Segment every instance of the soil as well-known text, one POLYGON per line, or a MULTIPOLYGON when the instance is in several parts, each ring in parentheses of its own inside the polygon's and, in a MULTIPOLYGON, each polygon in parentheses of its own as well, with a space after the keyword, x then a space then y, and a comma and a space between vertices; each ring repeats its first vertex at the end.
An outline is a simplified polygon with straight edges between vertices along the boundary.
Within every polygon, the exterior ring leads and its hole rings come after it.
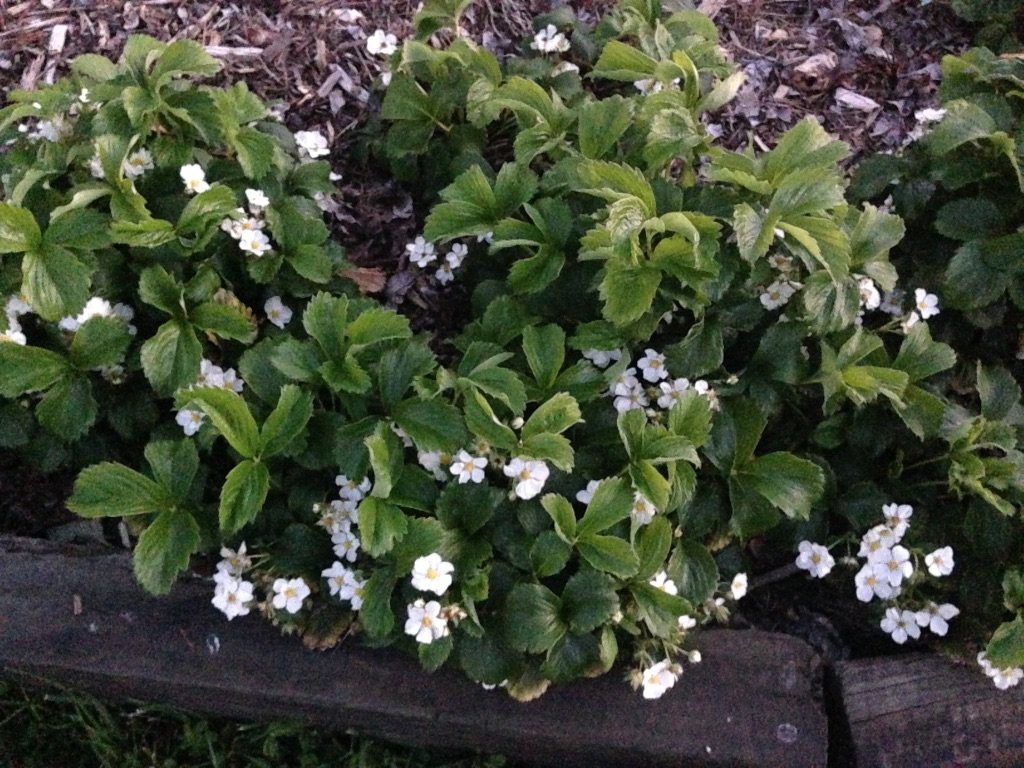
MULTIPOLYGON (((253 91, 281 109, 291 130, 320 128, 333 147, 332 166, 343 177, 330 216, 334 233, 346 247, 358 284, 411 315, 415 325, 443 335, 454 297, 430 278, 405 267, 404 246, 419 231, 424 212, 414 210, 411 196, 396 183, 361 168, 355 150, 361 125, 380 104, 380 78, 386 62, 366 52, 365 38, 380 27, 402 38, 410 35, 415 0, 237 0, 230 2, 199 0, 0 0, 0 106, 11 90, 50 83, 68 71, 68 61, 85 52, 117 57, 127 36, 144 32, 164 40, 187 38, 202 42, 224 65, 219 82, 245 79, 253 91)), ((806 115, 817 115, 828 130, 851 145, 850 163, 870 153, 900 148, 917 125, 914 112, 935 105, 942 56, 968 48, 973 31, 943 4, 924 5, 918 0, 703 0, 699 5, 719 26, 722 43, 748 79, 735 100, 717 115, 709 126, 725 147, 769 149, 780 134, 806 115)), ((754 591, 738 621, 800 635, 832 659, 892 648, 876 631, 866 634, 860 606, 834 588, 796 577, 754 591)), ((69 475, 43 476, 8 452, 0 451, 0 532, 39 537, 74 518, 62 505, 73 481, 69 475)), ((464 27, 501 57, 520 49, 531 32, 531 18, 560 4, 557 0, 476 0, 464 15, 464 27)), ((578 0, 572 4, 580 17, 591 21, 613 4, 610 0, 578 0)), ((666 7, 686 5, 682 0, 663 0, 666 7)))

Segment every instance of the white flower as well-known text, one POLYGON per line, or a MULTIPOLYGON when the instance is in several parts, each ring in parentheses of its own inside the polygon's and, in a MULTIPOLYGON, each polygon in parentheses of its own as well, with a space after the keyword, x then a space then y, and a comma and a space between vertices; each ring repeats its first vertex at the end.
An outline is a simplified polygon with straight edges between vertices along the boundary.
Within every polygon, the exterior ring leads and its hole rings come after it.
POLYGON ((878 310, 894 316, 900 316, 903 312, 902 304, 905 293, 902 290, 894 289, 895 290, 885 292, 878 310))
POLYGON ((938 299, 936 295, 927 292, 926 289, 920 288, 915 290, 915 306, 917 311, 920 315, 921 319, 927 319, 935 315, 939 314, 938 299))
POLYGON ((438 283, 442 285, 446 285, 454 280, 454 273, 450 265, 446 263, 442 263, 436 271, 434 276, 438 283))
POLYGON ((493 239, 493 232, 487 232, 476 236, 476 242, 480 243, 484 242, 491 243, 493 239))
POLYGON ((997 669, 986 659, 986 653, 983 651, 978 654, 977 659, 978 663, 982 668, 986 675, 992 679, 997 688, 1004 690, 1017 685, 1024 676, 1024 669, 1019 668, 1011 668, 997 669))
POLYGON ((544 28, 536 33, 533 40, 530 44, 530 48, 542 53, 563 52, 570 50, 570 43, 563 33, 559 32, 553 24, 549 24, 544 28))
POLYGON ((487 464, 487 458, 480 456, 471 456, 466 450, 461 450, 449 467, 450 473, 458 477, 459 484, 464 484, 469 482, 478 483, 483 481, 484 477, 484 469, 487 464))
POLYGON ((858 281, 860 302, 860 306, 867 310, 873 310, 878 309, 881 303, 881 296, 873 280, 868 277, 860 277, 858 281))
POLYGON ((154 169, 153 158, 150 152, 144 148, 131 153, 125 160, 122 167, 123 174, 129 179, 134 179, 143 175, 146 171, 154 169))
POLYGON ((351 570, 347 568, 339 561, 334 561, 331 567, 326 569, 322 570, 321 575, 327 582, 330 596, 339 595, 346 583, 346 578, 353 574, 351 570))
POLYGON ((367 38, 366 45, 367 51, 374 55, 391 56, 397 49, 397 38, 394 34, 388 33, 381 29, 377 29, 374 33, 367 38))
POLYGON ((282 302, 280 296, 272 296, 264 303, 264 308, 268 321, 279 328, 283 329, 290 321, 293 315, 293 311, 282 302))
POLYGON ((583 504, 588 504, 592 501, 593 496, 600 484, 600 480, 590 480, 585 489, 578 491, 575 496, 576 500, 583 504))
POLYGON ((652 521, 657 511, 655 506, 640 492, 636 491, 634 494, 634 501, 631 510, 631 517, 634 522, 639 525, 647 525, 652 521))
POLYGON ((697 621, 689 615, 685 614, 678 617, 678 625, 681 630, 687 631, 697 626, 697 621))
POLYGON ((9 296, 5 305, 5 313, 9 320, 14 320, 23 315, 34 312, 32 307, 20 294, 13 294, 9 296))
POLYGON ((205 418, 205 414, 202 411, 183 409, 176 414, 175 420, 178 425, 182 427, 186 436, 191 436, 198 432, 205 418))
POLYGON ((199 194, 209 190, 210 186, 205 179, 205 173, 201 166, 197 164, 186 164, 181 167, 179 174, 185 185, 186 192, 190 194, 199 194))
POLYGON ((249 207, 254 214, 269 206, 270 202, 265 193, 258 189, 246 188, 245 193, 249 207))
POLYGON ((441 615, 441 605, 436 601, 430 601, 425 603, 421 598, 412 603, 407 605, 407 620, 405 626, 405 633, 414 637, 418 643, 427 644, 439 639, 447 634, 447 619, 441 615))
POLYGON ((460 267, 468 254, 468 246, 461 243, 453 243, 448 253, 446 254, 445 259, 449 267, 453 270, 460 267))
POLYGON ((668 376, 668 372, 665 368, 665 356, 657 352, 653 349, 649 348, 645 350, 645 355, 638 361, 637 366, 640 370, 643 377, 647 382, 654 383, 660 381, 668 376))
POLYGON ((580 71, 579 67, 572 62, 562 61, 552 68, 551 72, 549 73, 549 77, 554 78, 567 73, 579 73, 580 71))
POLYGON ((238 616, 246 616, 249 612, 249 604, 253 602, 253 586, 251 582, 235 578, 216 582, 214 597, 211 602, 216 608, 224 613, 229 621, 238 616))
POLYGON ((82 324, 94 317, 109 317, 115 314, 110 302, 100 297, 92 297, 87 302, 82 311, 75 317, 64 317, 59 321, 58 326, 62 330, 69 332, 74 332, 78 330, 82 324))
POLYGON ((454 567, 452 563, 444 561, 437 552, 426 556, 417 558, 413 564, 411 586, 420 591, 430 591, 442 596, 452 583, 452 574, 454 567))
POLYGON ((449 454, 438 451, 419 451, 416 458, 422 467, 432 473, 436 480, 443 481, 448 477, 448 469, 452 462, 452 458, 449 454))
POLYGON ((854 577, 857 599, 863 602, 869 602, 875 597, 885 600, 895 596, 900 591, 890 585, 883 566, 869 563, 862 567, 854 577))
POLYGON ((616 411, 621 413, 626 411, 645 408, 649 405, 649 401, 642 386, 633 378, 631 384, 628 380, 621 380, 613 386, 613 393, 614 397, 613 405, 616 411))
POLYGON ((244 388, 244 381, 238 377, 233 367, 222 372, 220 387, 240 394, 244 388))
POLYGON ((84 103, 90 103, 90 88, 83 87, 80 91, 78 98, 79 102, 84 103))
POLYGON ((335 477, 335 482, 339 489, 339 497, 344 500, 349 500, 357 502, 362 500, 372 487, 372 483, 368 477, 364 477, 360 480, 350 479, 344 474, 340 474, 335 477))
POLYGON ((195 386, 204 387, 219 387, 223 386, 223 379, 224 371, 209 360, 205 358, 201 360, 200 372, 195 386))
POLYGON ((805 540, 799 543, 798 547, 799 553, 796 562, 797 567, 808 571, 811 576, 822 578, 828 574, 835 565, 834 559, 825 546, 805 540))
POLYGON ((895 545, 888 553, 888 559, 879 563, 884 567, 885 576, 891 587, 898 587, 904 578, 909 578, 913 572, 913 565, 910 561, 910 553, 906 548, 900 545, 895 545))
POLYGON ((325 511, 322 511, 317 524, 326 529, 332 534, 342 531, 349 531, 353 524, 358 524, 358 507, 356 501, 338 499, 330 502, 325 511))
POLYGON ((105 173, 103 169, 101 159, 98 154, 94 154, 89 161, 89 170, 92 177, 98 179, 105 179, 105 173))
POLYGON ((761 294, 759 298, 763 306, 769 310, 774 310, 786 304, 794 294, 796 289, 788 280, 776 280, 767 287, 761 294))
POLYGON ((659 388, 662 393, 657 400, 658 406, 667 410, 680 401, 682 397, 690 388, 690 383, 688 379, 684 378, 678 378, 671 381, 664 381, 659 384, 659 388))
POLYGON ((667 593, 674 596, 678 594, 678 590, 673 580, 669 579, 666 571, 660 570, 649 582, 650 585, 667 593))
POLYGON ((541 491, 549 474, 549 469, 543 461, 524 459, 516 457, 506 464, 503 471, 506 476, 516 479, 516 483, 514 489, 515 495, 521 499, 531 499, 541 491))
POLYGON ((773 253, 767 257, 769 265, 784 274, 790 273, 794 268, 792 257, 779 253, 773 253))
POLYGON ((939 605, 931 601, 925 609, 915 612, 916 623, 923 628, 927 628, 936 635, 945 636, 948 631, 948 621, 960 613, 959 609, 954 605, 947 603, 939 605))
POLYGON ((600 350, 591 348, 582 351, 582 356, 590 361, 596 366, 600 368, 606 368, 612 363, 621 359, 622 355, 622 351, 617 349, 609 350, 600 350))
POLYGON ((275 609, 284 610, 289 613, 294 614, 301 610, 303 602, 311 593, 310 588, 301 577, 291 579, 277 578, 271 587, 275 593, 271 603, 275 609))
POLYGON ((357 557, 361 542, 354 532, 350 529, 341 528, 332 533, 331 538, 334 554, 339 558, 343 558, 350 562, 354 562, 357 557))
POLYGON ((953 571, 954 565, 954 560, 952 547, 947 546, 936 550, 926 555, 925 560, 929 572, 932 576, 937 577, 947 576, 953 571))
POLYGON ((258 257, 262 256, 271 250, 270 239, 259 229, 245 229, 240 233, 239 242, 239 247, 242 251, 251 253, 258 257))
POLYGON ((341 587, 337 597, 342 600, 349 600, 352 610, 359 610, 363 603, 366 580, 360 579, 354 571, 349 570, 344 574, 341 587))
POLYGON ((748 579, 746 573, 739 573, 734 576, 730 586, 730 593, 733 600, 740 600, 746 595, 748 588, 748 579))
POLYGON ((886 610, 885 617, 880 621, 880 626, 883 631, 891 635, 894 642, 902 645, 909 638, 918 639, 920 635, 920 629, 917 623, 915 614, 911 611, 891 607, 886 610))
POLYGON ((411 261, 419 267, 424 268, 438 258, 433 244, 428 242, 421 236, 417 236, 412 243, 408 243, 405 247, 411 261))
POLYGON ((896 540, 901 540, 906 531, 909 526, 909 520, 913 513, 913 506, 906 504, 901 504, 894 503, 883 505, 883 513, 886 525, 892 530, 896 540))
POLYGON ((889 550, 898 543, 899 539, 894 530, 882 524, 874 527, 865 533, 861 541, 858 556, 867 558, 869 562, 883 562, 888 560, 889 550))
POLYGON ((918 312, 914 310, 901 321, 901 327, 904 332, 906 332, 919 323, 922 319, 918 312))
POLYGON ((294 138, 299 151, 300 156, 307 156, 311 159, 329 155, 330 151, 328 147, 327 140, 319 131, 299 131, 294 134, 294 138))
POLYGON ((651 700, 660 698, 669 688, 673 687, 678 678, 677 668, 667 658, 657 663, 642 672, 643 699, 651 700))
POLYGON ((680 78, 675 78, 667 85, 661 80, 651 78, 649 79, 641 79, 632 83, 642 95, 649 95, 659 93, 667 88, 670 90, 677 90, 680 83, 680 78))
POLYGON ((711 409, 716 411, 720 409, 720 404, 715 390, 709 386, 707 381, 701 379, 693 382, 692 387, 697 393, 707 398, 711 409))
POLYGON ((241 577, 245 571, 251 567, 251 559, 247 554, 246 543, 242 542, 239 546, 238 550, 233 550, 226 546, 221 546, 220 553, 222 560, 218 561, 217 568, 218 572, 224 572, 234 577, 241 577))

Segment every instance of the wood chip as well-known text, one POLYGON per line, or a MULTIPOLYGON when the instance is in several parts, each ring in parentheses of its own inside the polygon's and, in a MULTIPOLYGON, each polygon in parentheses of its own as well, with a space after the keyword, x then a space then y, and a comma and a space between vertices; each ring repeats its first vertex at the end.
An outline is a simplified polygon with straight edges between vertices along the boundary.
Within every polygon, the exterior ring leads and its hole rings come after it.
POLYGON ((56 55, 63 51, 66 43, 69 26, 66 24, 57 24, 52 28, 48 45, 48 53, 52 55, 56 55))
POLYGON ((800 64, 795 67, 795 71, 807 76, 817 79, 822 77, 836 68, 839 62, 838 56, 833 51, 827 51, 809 57, 800 64))
POLYGON ((73 615, 77 616, 81 615, 83 611, 82 600, 80 594, 73 594, 72 598, 73 608, 73 615))
POLYGON ((840 86, 835 93, 835 100, 839 105, 866 112, 870 112, 881 109, 880 105, 872 99, 840 86))
POLYGON ((244 46, 236 47, 216 45, 206 45, 205 49, 207 53, 216 58, 254 58, 262 56, 264 52, 263 48, 244 46))

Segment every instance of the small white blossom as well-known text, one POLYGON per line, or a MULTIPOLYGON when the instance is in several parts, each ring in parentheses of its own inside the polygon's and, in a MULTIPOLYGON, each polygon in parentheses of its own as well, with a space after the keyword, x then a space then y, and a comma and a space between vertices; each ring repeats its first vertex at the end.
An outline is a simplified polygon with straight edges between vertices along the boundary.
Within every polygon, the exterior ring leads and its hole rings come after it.
POLYGON ((366 45, 367 51, 373 55, 390 56, 397 50, 397 38, 393 33, 388 33, 381 29, 377 29, 374 33, 367 38, 366 45))
POLYGON ((338 594, 339 599, 344 600, 349 600, 352 610, 359 610, 363 603, 366 583, 366 579, 360 579, 354 571, 348 570, 344 575, 342 579, 342 584, 338 594))
POLYGON ((271 246, 269 238, 259 229, 247 229, 241 232, 239 239, 239 247, 242 251, 250 253, 258 257, 263 256, 271 250, 271 246))
POLYGON ((422 467, 432 473, 436 480, 443 481, 448 477, 448 470, 452 462, 452 457, 448 454, 438 451, 419 451, 416 458, 422 467))
POLYGON ((602 369, 608 367, 611 363, 616 362, 622 358, 622 351, 617 349, 609 350, 600 350, 591 348, 582 351, 582 356, 590 361, 596 366, 602 369))
POLYGON ((405 247, 411 261, 419 267, 424 268, 438 258, 433 244, 428 242, 421 236, 417 236, 412 243, 408 243, 405 247))
POLYGON ((879 292, 873 280, 865 276, 861 276, 858 281, 860 304, 861 307, 867 310, 874 310, 879 308, 882 300, 879 292))
POLYGON ((427 644, 439 639, 447 634, 447 619, 441 615, 441 605, 436 601, 430 601, 425 603, 421 598, 412 603, 407 605, 407 620, 405 626, 405 633, 414 637, 418 643, 427 644))
POLYGON ((912 611, 889 607, 879 625, 883 631, 891 635, 894 642, 901 645, 906 642, 908 638, 918 639, 920 635, 920 629, 917 623, 915 615, 912 611))
POLYGON ((360 550, 361 541, 351 529, 340 529, 331 534, 331 538, 334 553, 338 558, 353 562, 357 559, 359 548, 360 550))
POLYGON ((214 596, 211 602, 216 608, 224 613, 229 621, 238 616, 246 616, 249 612, 249 606, 254 601, 253 586, 251 582, 235 578, 216 582, 214 596))
POLYGON ((650 585, 667 593, 674 596, 678 594, 678 590, 676 585, 673 580, 669 579, 666 571, 660 570, 649 582, 650 585))
POLYGON ((442 263, 436 271, 434 276, 438 283, 442 285, 447 285, 453 281, 455 276, 452 267, 446 263, 442 263))
POLYGON ((858 556, 867 558, 871 562, 880 562, 888 559, 888 551, 899 542, 900 538, 893 529, 883 524, 874 527, 865 533, 862 538, 858 556))
POLYGON ((886 525, 892 530, 896 540, 900 540, 904 536, 909 525, 909 520, 913 513, 913 506, 906 504, 891 503, 883 506, 883 513, 886 525))
POLYGON ((372 483, 368 477, 364 477, 360 479, 350 478, 343 474, 338 474, 335 479, 336 484, 339 488, 339 497, 344 500, 349 500, 357 502, 362 500, 371 489, 372 483))
POLYGON ((730 596, 735 600, 740 600, 746 595, 748 588, 748 579, 746 573, 739 573, 734 576, 730 586, 730 596))
POLYGON ((1011 668, 997 669, 986 659, 986 653, 983 651, 978 654, 977 659, 978 663, 982 668, 986 675, 991 678, 998 689, 1004 690, 1017 685, 1024 676, 1024 669, 1018 668, 1011 668))
POLYGON ((246 188, 245 193, 250 210, 255 214, 260 212, 264 209, 269 206, 270 202, 265 193, 258 189, 246 188))
POLYGON ((358 524, 358 502, 351 500, 337 499, 331 501, 327 507, 321 513, 318 525, 329 531, 332 535, 340 531, 349 531, 354 524, 358 524))
POLYGON ((549 469, 543 461, 526 459, 526 460, 516 457, 506 464, 503 470, 505 475, 515 479, 514 493, 518 498, 526 500, 535 497, 542 489, 549 474, 549 469))
POLYGON ((280 296, 272 296, 264 303, 264 308, 268 321, 279 328, 283 329, 290 321, 293 316, 293 311, 283 303, 280 296))
POLYGON ((566 61, 562 61, 553 67, 549 75, 552 79, 567 73, 579 73, 580 71, 579 67, 574 63, 566 61))
POLYGON ((468 246, 461 243, 454 243, 445 257, 445 261, 452 270, 459 268, 462 264, 468 254, 468 246))
POLYGON ((657 511, 655 505, 637 490, 634 494, 634 501, 631 510, 631 517, 634 522, 639 525, 647 525, 652 521, 657 511))
POLYGON ((784 274, 788 274, 794 270, 794 263, 791 257, 781 253, 773 253, 767 257, 769 265, 778 271, 784 274))
POLYGON ((600 484, 600 480, 591 480, 584 489, 577 492, 575 496, 576 500, 585 505, 591 502, 596 491, 600 484))
POLYGON ((879 310, 895 317, 901 316, 903 312, 902 303, 905 295, 903 291, 895 288, 893 291, 886 291, 883 295, 879 310))
POLYGON ((811 576, 822 578, 827 575, 835 565, 835 560, 825 546, 805 540, 799 543, 798 548, 799 553, 795 562, 798 568, 808 571, 811 576))
POLYGON ((678 90, 680 83, 680 78, 676 78, 667 84, 663 81, 652 78, 634 81, 633 84, 642 95, 650 95, 659 93, 665 90, 678 90))
POLYGON ((279 578, 274 581, 272 588, 275 593, 272 602, 274 609, 284 610, 289 613, 294 614, 301 610, 303 602, 311 593, 310 588, 301 577, 290 579, 279 578))
POLYGON ((201 411, 185 409, 181 409, 176 415, 175 420, 178 425, 182 427, 186 436, 192 436, 198 432, 205 418, 205 414, 201 411))
POLYGON ((936 550, 926 555, 925 560, 929 573, 935 577, 941 577, 949 575, 953 571, 954 565, 953 548, 948 546, 936 550))
POLYGON ((444 594, 451 585, 453 578, 451 574, 454 570, 453 564, 443 560, 439 553, 433 553, 426 556, 417 558, 414 563, 411 575, 412 586, 419 591, 430 591, 440 596, 444 594))
POLYGON ((222 559, 218 562, 217 567, 218 572, 224 572, 236 578, 241 577, 252 565, 251 558, 247 553, 246 543, 242 542, 237 550, 233 550, 226 546, 222 546, 220 550, 220 555, 222 559))
POLYGON ((697 621, 689 615, 685 614, 678 617, 678 625, 681 630, 687 631, 696 627, 697 625, 697 621))
POLYGON ((326 138, 318 131, 299 131, 294 134, 294 138, 299 151, 300 156, 306 156, 313 160, 330 154, 326 138))
POLYGON ((925 320, 935 315, 939 314, 938 299, 936 295, 927 292, 926 289, 920 288, 915 290, 915 307, 921 318, 925 320))
POLYGON ((916 310, 909 313, 901 322, 901 327, 904 332, 905 333, 922 321, 922 318, 916 310))
POLYGON ((614 396, 613 405, 616 411, 621 413, 626 411, 645 408, 650 404, 644 389, 635 376, 635 369, 629 368, 617 382, 613 385, 612 394, 614 396))
POLYGON ((885 600, 895 596, 899 592, 890 585, 883 567, 876 564, 868 563, 861 568, 854 578, 857 599, 863 602, 869 602, 875 597, 885 600))
POLYGON ((229 390, 240 394, 244 388, 244 381, 238 376, 233 368, 227 368, 222 374, 221 388, 229 390))
POLYGON ((477 483, 484 481, 484 469, 487 465, 487 459, 482 456, 472 456, 466 450, 461 450, 454 461, 452 462, 449 469, 452 474, 458 477, 458 483, 463 484, 470 482, 477 483))
POLYGON ((210 186, 205 179, 205 173, 201 166, 197 164, 186 164, 181 167, 179 174, 185 186, 186 191, 190 194, 199 194, 209 190, 210 186))
POLYGON ((920 628, 927 628, 933 633, 939 636, 945 636, 948 631, 948 621, 961 613, 956 606, 948 603, 939 605, 931 601, 926 608, 915 613, 915 619, 920 628))
POLYGON ((658 406, 666 410, 671 409, 674 405, 680 401, 683 396, 690 388, 690 381, 686 378, 678 378, 671 381, 664 381, 659 384, 659 388, 662 394, 658 397, 657 402, 658 406))
POLYGON ((84 104, 90 102, 90 88, 83 87, 80 91, 78 98, 79 102, 84 104))
POLYGON ((530 48, 538 51, 542 53, 565 52, 570 49, 570 43, 563 33, 559 32, 553 24, 549 24, 544 28, 536 33, 533 40, 530 44, 530 48))
POLYGON ((98 154, 94 154, 89 161, 89 170, 92 177, 96 179, 105 179, 105 173, 103 169, 101 159, 98 154))
POLYGON ((114 316, 114 310, 109 301, 100 297, 93 297, 88 300, 83 309, 77 316, 73 317, 68 316, 61 319, 58 324, 59 329, 69 332, 76 332, 85 322, 94 317, 109 317, 114 316))
POLYGON ((909 578, 913 572, 913 564, 910 560, 910 553, 906 548, 900 545, 895 545, 889 552, 888 560, 879 563, 884 567, 887 580, 892 587, 898 587, 904 578, 909 578))
POLYGON ((760 301, 765 308, 769 310, 773 310, 784 306, 794 294, 796 289, 788 280, 776 280, 767 287, 759 296, 760 301))
POLYGON ((640 369, 642 377, 648 382, 655 383, 660 381, 668 376, 668 372, 665 368, 665 356, 657 352, 653 349, 649 348, 645 350, 645 355, 638 361, 637 366, 640 369))
POLYGON ((658 699, 669 689, 673 687, 678 678, 677 668, 667 658, 642 671, 643 698, 649 700, 658 699))
POLYGON ((143 175, 145 172, 154 168, 153 158, 150 152, 143 148, 132 153, 126 158, 121 169, 127 179, 135 179, 143 175))
POLYGON ((15 321, 9 320, 7 329, 0 332, 0 342, 5 342, 17 344, 23 346, 27 345, 27 338, 21 329, 20 325, 15 321))

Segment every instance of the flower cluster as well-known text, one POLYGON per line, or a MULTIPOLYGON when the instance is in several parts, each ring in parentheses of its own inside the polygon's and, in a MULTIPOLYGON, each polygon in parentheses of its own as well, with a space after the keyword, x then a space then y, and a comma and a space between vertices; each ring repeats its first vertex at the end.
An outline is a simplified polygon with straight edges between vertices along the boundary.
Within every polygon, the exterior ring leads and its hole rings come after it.
POLYGON ((977 662, 987 676, 992 679, 994 684, 998 689, 1003 690, 1016 686, 1024 676, 1024 669, 1019 667, 997 668, 987 659, 987 654, 983 651, 977 655, 977 662))
POLYGON ((542 53, 556 53, 567 52, 570 48, 570 43, 565 34, 561 32, 552 24, 548 24, 546 27, 538 31, 530 44, 530 48, 542 53))
MULTIPOLYGON (((420 598, 407 605, 407 618, 404 631, 415 639, 417 643, 428 644, 449 634, 448 621, 460 613, 457 606, 442 607, 437 600, 425 601, 420 598)), ((443 560, 437 552, 416 559, 411 572, 411 585, 420 592, 432 592, 439 596, 443 595, 452 584, 454 567, 452 563, 443 560)))
POLYGON ((105 299, 97 296, 89 299, 80 313, 73 317, 69 316, 61 319, 58 323, 58 327, 62 330, 73 334, 88 320, 94 317, 115 317, 124 321, 128 325, 128 330, 131 335, 136 335, 137 330, 131 322, 134 318, 134 310, 128 305, 121 303, 113 305, 105 299))
POLYGON ((251 559, 246 552, 246 543, 242 542, 237 551, 226 547, 221 548, 220 553, 222 558, 218 563, 214 578, 215 584, 214 596, 211 602, 216 608, 224 613, 228 620, 247 615, 254 600, 253 584, 243 578, 245 573, 252 565, 251 559))
POLYGON ((245 193, 249 209, 248 214, 244 208, 239 207, 236 212, 238 216, 225 218, 221 223, 221 229, 238 242, 240 250, 258 257, 268 254, 271 250, 270 238, 263 231, 266 225, 262 215, 270 202, 265 193, 258 189, 246 189, 245 193))
MULTIPOLYGON (((795 279, 797 268, 792 257, 778 253, 773 253, 768 258, 768 264, 778 271, 776 279, 760 292, 759 299, 764 308, 768 310, 778 309, 786 305, 801 286, 795 279)), ((776 235, 782 234, 777 230, 776 235)))
MULTIPOLYGON (((227 389, 240 394, 244 388, 244 381, 237 374, 234 368, 223 369, 204 357, 200 364, 200 373, 195 383, 189 387, 215 387, 227 389)), ((205 413, 187 408, 181 408, 176 415, 176 423, 181 426, 186 436, 191 436, 197 433, 205 419, 205 413)))
MULTIPOLYGON (((469 252, 469 247, 465 243, 453 242, 434 273, 435 280, 442 285, 446 285, 455 279, 455 271, 461 267, 469 252)), ((415 264, 418 268, 423 269, 438 261, 439 254, 433 243, 428 242, 422 235, 418 235, 413 241, 406 244, 405 249, 411 263, 415 264)))
POLYGON ((0 342, 6 341, 21 345, 25 345, 27 341, 20 322, 21 316, 32 312, 32 307, 19 295, 8 296, 5 306, 6 330, 0 332, 0 342))
MULTIPOLYGON (((717 395, 705 379, 692 382, 686 378, 671 378, 666 366, 666 356, 649 347, 635 367, 627 367, 612 383, 608 393, 613 399, 613 406, 617 412, 639 409, 648 409, 651 399, 655 398, 657 405, 664 410, 669 410, 691 389, 708 399, 713 409, 718 407, 717 395), (648 388, 644 382, 657 386, 648 388)), ((587 350, 582 354, 601 368, 620 359, 622 354, 618 349, 608 352, 597 350, 587 350)))

